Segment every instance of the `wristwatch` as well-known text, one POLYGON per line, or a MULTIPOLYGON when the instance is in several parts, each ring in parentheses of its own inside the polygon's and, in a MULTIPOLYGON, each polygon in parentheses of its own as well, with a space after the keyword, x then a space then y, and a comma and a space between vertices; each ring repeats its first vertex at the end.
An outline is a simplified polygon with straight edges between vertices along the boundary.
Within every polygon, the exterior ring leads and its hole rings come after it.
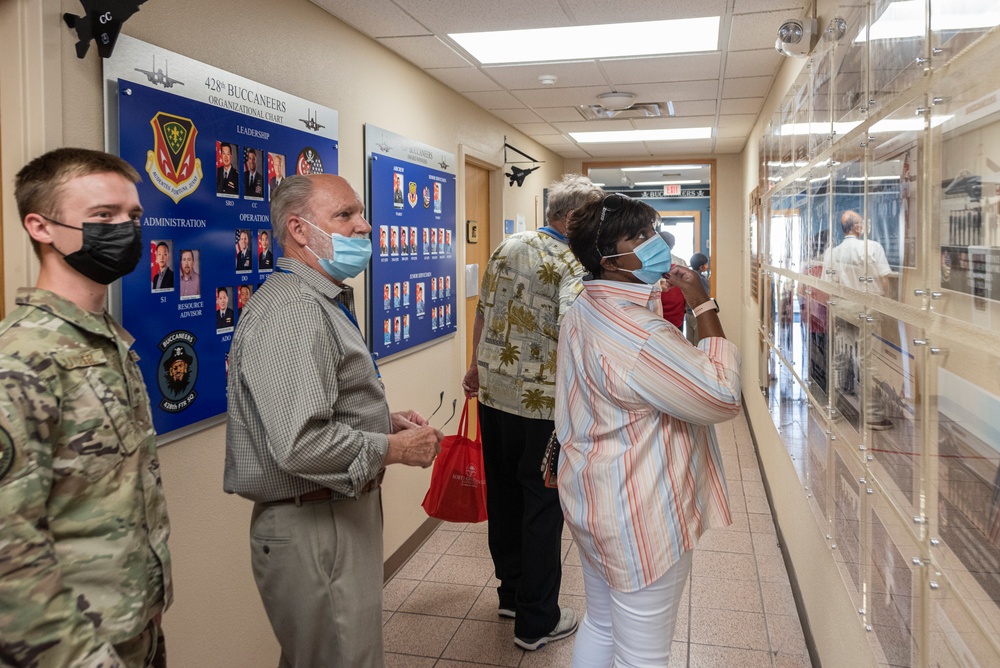
POLYGON ((717 302, 714 298, 709 298, 709 300, 692 309, 692 313, 696 318, 705 312, 712 311, 719 312, 720 308, 717 302))

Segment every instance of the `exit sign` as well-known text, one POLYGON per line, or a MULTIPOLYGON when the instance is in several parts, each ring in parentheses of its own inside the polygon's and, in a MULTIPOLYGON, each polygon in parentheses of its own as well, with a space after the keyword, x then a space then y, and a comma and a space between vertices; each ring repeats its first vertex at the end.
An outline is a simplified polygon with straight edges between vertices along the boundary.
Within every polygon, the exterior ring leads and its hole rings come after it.
POLYGON ((677 196, 681 194, 681 188, 680 184, 666 184, 663 188, 663 194, 666 196, 677 196))

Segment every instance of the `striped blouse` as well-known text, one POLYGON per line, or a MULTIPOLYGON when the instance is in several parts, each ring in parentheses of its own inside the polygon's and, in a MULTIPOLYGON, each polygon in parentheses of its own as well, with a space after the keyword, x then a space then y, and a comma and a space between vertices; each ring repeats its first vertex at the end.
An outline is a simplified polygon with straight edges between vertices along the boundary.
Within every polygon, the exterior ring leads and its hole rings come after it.
POLYGON ((659 287, 597 280, 584 282, 584 291, 564 317, 559 336, 555 422, 562 448, 558 470, 558 487, 563 510, 576 542, 613 589, 626 592, 637 591, 659 579, 687 551, 692 549, 706 528, 731 524, 721 457, 713 424, 734 418, 740 408, 740 356, 736 345, 723 338, 706 338, 693 348, 677 328, 660 317, 659 287))

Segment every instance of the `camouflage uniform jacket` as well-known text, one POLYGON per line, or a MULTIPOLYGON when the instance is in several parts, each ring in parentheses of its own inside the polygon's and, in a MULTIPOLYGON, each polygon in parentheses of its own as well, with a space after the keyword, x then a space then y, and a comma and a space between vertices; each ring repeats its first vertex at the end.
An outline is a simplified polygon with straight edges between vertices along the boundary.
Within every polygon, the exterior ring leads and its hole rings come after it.
POLYGON ((553 420, 556 361, 559 325, 562 317, 582 290, 582 278, 584 270, 557 231, 547 228, 515 234, 502 242, 493 253, 483 275, 477 312, 484 320, 478 348, 479 400, 490 407, 527 418, 553 420))
POLYGON ((134 340, 107 314, 92 314, 46 290, 22 289, 17 294, 18 307, 0 323, 0 666, 78 666, 112 668, 142 664, 143 657, 120 656, 114 647, 140 634, 171 600, 170 560, 167 545, 169 528, 148 398, 131 344, 134 340))

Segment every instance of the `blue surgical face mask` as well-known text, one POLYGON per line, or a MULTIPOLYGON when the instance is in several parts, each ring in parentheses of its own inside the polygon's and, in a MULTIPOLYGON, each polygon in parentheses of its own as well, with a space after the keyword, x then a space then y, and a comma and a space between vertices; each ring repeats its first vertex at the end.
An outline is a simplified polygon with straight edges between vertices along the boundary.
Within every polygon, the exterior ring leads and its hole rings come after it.
MULTIPOLYGON (((366 237, 346 237, 337 233, 331 233, 333 255, 332 259, 322 257, 306 245, 306 248, 316 256, 322 269, 334 280, 341 281, 355 277, 367 268, 372 254, 371 240, 366 237)), ((306 219, 302 218, 309 225, 322 232, 320 228, 306 219)))
POLYGON ((636 255, 643 265, 640 269, 632 270, 622 269, 622 271, 628 271, 641 281, 650 285, 655 285, 672 268, 672 261, 671 248, 660 235, 655 235, 632 250, 631 252, 605 256, 603 257, 610 258, 632 253, 636 255))

